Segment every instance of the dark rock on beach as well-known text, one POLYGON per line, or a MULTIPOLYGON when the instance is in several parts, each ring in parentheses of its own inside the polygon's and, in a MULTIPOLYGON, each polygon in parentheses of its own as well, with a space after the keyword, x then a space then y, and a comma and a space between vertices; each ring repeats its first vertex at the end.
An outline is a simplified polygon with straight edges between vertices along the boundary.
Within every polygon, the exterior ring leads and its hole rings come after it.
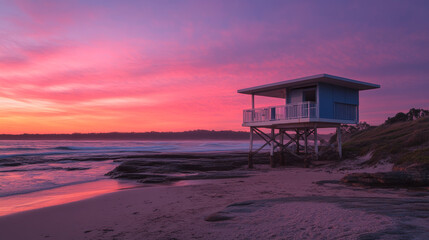
POLYGON ((349 174, 342 178, 341 182, 357 186, 385 187, 422 187, 429 186, 429 164, 415 164, 407 166, 395 166, 391 172, 367 173, 355 173, 349 174))
POLYGON ((204 218, 205 221, 212 222, 222 221, 229 220, 233 218, 234 217, 223 214, 219 213, 216 213, 212 214, 204 218))
MULTIPOLYGON (((228 152, 228 153, 223 152, 221 153, 190 153, 168 154, 148 154, 133 158, 124 160, 118 167, 106 174, 112 178, 133 179, 145 183, 159 183, 183 180, 213 179, 247 177, 249 174, 244 171, 247 167, 248 156, 247 153, 228 152)), ((255 163, 268 163, 268 157, 255 158, 255 163)))

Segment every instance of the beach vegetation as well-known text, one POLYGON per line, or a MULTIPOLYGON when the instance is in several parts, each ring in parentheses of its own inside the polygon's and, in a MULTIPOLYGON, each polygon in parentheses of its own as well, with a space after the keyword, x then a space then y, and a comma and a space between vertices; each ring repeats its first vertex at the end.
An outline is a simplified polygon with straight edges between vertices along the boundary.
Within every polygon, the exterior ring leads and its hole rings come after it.
POLYGON ((429 110, 411 108, 408 113, 398 112, 394 117, 390 117, 386 120, 384 124, 391 124, 395 123, 400 122, 412 121, 418 119, 428 116, 429 116, 429 110))
MULTIPOLYGON (((369 126, 361 129, 354 129, 350 131, 343 130, 344 136, 343 153, 346 158, 352 158, 372 153, 372 155, 368 163, 374 164, 382 160, 387 160, 397 164, 429 163, 429 115, 425 115, 427 110, 417 109, 412 109, 406 114, 407 120, 402 121, 397 119, 403 119, 403 115, 398 113, 386 123, 376 127, 369 126), (397 120, 392 121, 393 118, 397 120)), ((349 129, 345 125, 342 129, 349 129)), ((335 135, 331 140, 335 139, 335 135)))

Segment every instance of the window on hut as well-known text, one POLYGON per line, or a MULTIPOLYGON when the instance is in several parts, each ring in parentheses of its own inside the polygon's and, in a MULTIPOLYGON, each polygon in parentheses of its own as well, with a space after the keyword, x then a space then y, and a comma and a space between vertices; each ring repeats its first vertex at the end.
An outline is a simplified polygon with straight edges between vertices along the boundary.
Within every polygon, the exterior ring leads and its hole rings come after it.
POLYGON ((316 102, 316 90, 312 89, 314 90, 309 90, 303 91, 303 102, 311 101, 312 102, 316 102))

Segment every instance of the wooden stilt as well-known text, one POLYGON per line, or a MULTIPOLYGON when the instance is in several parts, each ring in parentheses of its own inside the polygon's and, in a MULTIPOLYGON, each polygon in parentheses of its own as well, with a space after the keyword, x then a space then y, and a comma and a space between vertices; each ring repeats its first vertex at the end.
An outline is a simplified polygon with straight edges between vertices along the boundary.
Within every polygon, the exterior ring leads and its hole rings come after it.
MULTIPOLYGON (((249 168, 253 168, 253 156, 261 150, 268 145, 270 146, 270 163, 271 167, 276 167, 277 164, 285 164, 285 158, 284 153, 287 152, 289 154, 301 159, 304 159, 304 157, 297 154, 293 151, 291 151, 287 148, 290 144, 295 143, 300 140, 301 136, 305 133, 300 133, 297 128, 297 135, 293 136, 289 135, 284 129, 279 129, 279 131, 276 135, 275 131, 275 127, 271 129, 271 133, 266 133, 262 131, 256 127, 251 127, 250 133, 251 131, 249 150, 249 163, 248 161, 249 168), (266 142, 256 150, 253 150, 253 132, 266 142), (284 137, 288 137, 289 141, 284 145, 284 137), (273 154, 278 147, 278 154, 273 154), (276 138, 280 135, 280 139, 276 138), (278 158, 277 155, 281 155, 278 158)), ((310 135, 313 131, 309 131, 306 135, 310 135)))
POLYGON ((315 159, 318 160, 318 139, 317 128, 318 127, 314 128, 314 145, 315 155, 315 159))
POLYGON ((253 168, 253 152, 252 154, 253 148, 253 127, 250 127, 250 144, 249 149, 248 164, 248 168, 253 168))
POLYGON ((274 150, 274 146, 275 142, 274 140, 275 136, 274 129, 273 127, 271 130, 271 136, 272 140, 270 146, 271 144, 270 155, 270 165, 273 169, 275 167, 274 150))
POLYGON ((284 136, 283 131, 282 129, 278 130, 280 131, 280 144, 281 142, 280 149, 280 165, 283 166, 285 165, 284 152, 284 136))
POLYGON ((339 158, 342 159, 342 150, 341 135, 341 128, 339 127, 337 127, 337 138, 338 148, 339 158))
POLYGON ((254 127, 254 133, 255 133, 260 137, 266 142, 268 143, 273 142, 277 144, 278 145, 280 145, 280 143, 276 141, 276 137, 280 134, 273 136, 275 137, 272 137, 269 135, 265 133, 258 129, 259 128, 254 127))
POLYGON ((310 165, 311 158, 310 157, 308 154, 308 137, 311 133, 312 132, 308 130, 310 129, 305 128, 307 129, 304 129, 304 151, 305 155, 304 162, 306 168, 308 168, 310 165))
POLYGON ((308 155, 308 129, 305 129, 304 132, 304 149, 305 155, 308 155))
POLYGON ((299 150, 300 146, 299 142, 300 138, 299 130, 297 128, 296 130, 296 152, 297 156, 300 152, 299 150))

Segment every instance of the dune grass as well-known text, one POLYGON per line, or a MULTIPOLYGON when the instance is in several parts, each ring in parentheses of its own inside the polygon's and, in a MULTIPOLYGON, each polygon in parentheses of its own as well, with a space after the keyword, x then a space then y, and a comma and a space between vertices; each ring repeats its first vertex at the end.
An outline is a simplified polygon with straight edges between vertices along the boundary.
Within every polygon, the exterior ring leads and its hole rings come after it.
POLYGON ((380 126, 357 132, 353 134, 344 142, 343 151, 346 157, 352 157, 361 156, 371 152, 373 153, 370 162, 375 163, 383 159, 390 159, 396 164, 409 164, 417 162, 422 163, 429 163, 429 116, 412 121, 395 123, 393 124, 384 124, 380 126))

